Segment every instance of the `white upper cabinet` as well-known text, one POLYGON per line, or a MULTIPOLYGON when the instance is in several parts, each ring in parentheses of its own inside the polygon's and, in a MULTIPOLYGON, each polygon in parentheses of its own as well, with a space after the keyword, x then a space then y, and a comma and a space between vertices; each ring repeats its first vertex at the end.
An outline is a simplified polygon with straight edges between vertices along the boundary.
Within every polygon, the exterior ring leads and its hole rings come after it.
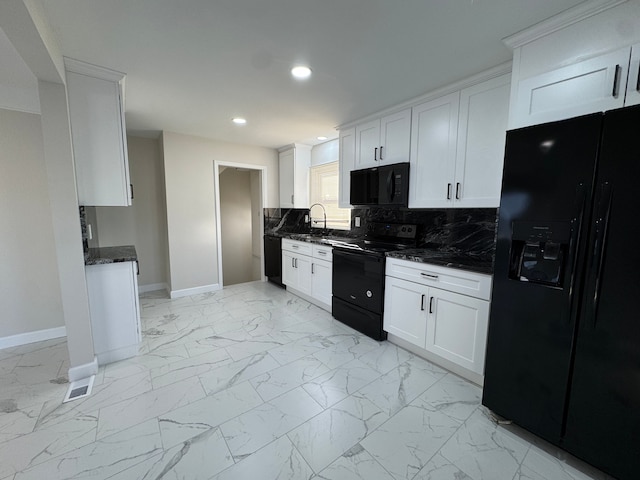
POLYGON ((509 103, 509 75, 503 75, 454 93, 424 103, 413 108, 411 143, 411 162, 409 208, 444 208, 497 207, 499 203, 503 162, 509 103))
POLYGON ((629 66, 629 71, 626 89, 625 105, 627 106, 640 104, 640 44, 637 44, 632 47, 631 58, 629 66))
POLYGON ((311 147, 306 145, 294 144, 280 149, 279 158, 279 182, 280 208, 309 208, 309 173, 311 154, 311 147))
POLYGON ((638 80, 639 71, 640 45, 634 45, 570 65, 518 81, 517 98, 512 110, 511 127, 516 128, 570 118, 575 116, 604 111, 640 103, 640 96, 638 80))
POLYGON ((381 164, 390 164, 408 161, 410 148, 411 116, 411 109, 406 109, 399 112, 385 116, 379 119, 356 125, 355 130, 355 156, 354 169, 359 169, 377 166, 381 164))
POLYGON ((75 165, 79 204, 93 206, 129 206, 133 197, 133 188, 130 182, 123 103, 124 74, 71 59, 65 58, 65 62, 70 119, 75 165))
POLYGON ((409 207, 416 208, 429 208, 450 207, 452 202, 455 167, 459 102, 458 92, 413 107, 412 120, 410 180, 409 199, 409 207))
POLYGON ((355 162, 355 148, 356 144, 355 127, 340 130, 339 135, 339 166, 340 170, 339 187, 339 207, 344 208, 350 208, 350 172, 354 170, 355 162))
POLYGON ((506 134, 509 110, 510 76, 505 75, 462 90, 460 96, 460 110, 458 127, 455 172, 454 207, 499 207, 506 134))

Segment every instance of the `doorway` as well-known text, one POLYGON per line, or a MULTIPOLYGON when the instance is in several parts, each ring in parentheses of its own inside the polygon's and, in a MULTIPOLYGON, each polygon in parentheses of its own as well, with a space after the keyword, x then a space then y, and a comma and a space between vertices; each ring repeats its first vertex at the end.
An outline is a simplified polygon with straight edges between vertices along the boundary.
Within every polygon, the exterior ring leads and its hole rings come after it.
POLYGON ((266 196, 266 167, 230 162, 214 162, 216 199, 218 264, 219 282, 223 287, 231 285, 264 279, 263 250, 263 208, 266 196))

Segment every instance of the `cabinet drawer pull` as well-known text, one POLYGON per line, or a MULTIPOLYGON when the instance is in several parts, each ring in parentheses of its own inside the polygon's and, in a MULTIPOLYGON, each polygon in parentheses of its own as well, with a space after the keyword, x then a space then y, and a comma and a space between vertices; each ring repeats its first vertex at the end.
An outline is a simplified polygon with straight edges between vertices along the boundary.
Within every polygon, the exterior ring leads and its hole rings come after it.
POLYGON ((379 160, 383 160, 383 146, 380 146, 380 151, 379 160))
POLYGON ((425 301, 426 295, 424 294, 422 294, 421 299, 421 311, 424 311, 425 309, 425 301))
POLYGON ((130 199, 133 200, 134 198, 134 188, 132 183, 130 183, 130 199))
POLYGON ((139 262, 140 261, 136 260, 137 273, 135 274, 139 276, 140 275, 140 271, 139 262))
POLYGON ((640 65, 639 63, 637 79, 636 84, 636 91, 640 92, 640 65))
POLYGON ((294 258, 291 259, 292 267, 293 268, 295 268, 295 264, 294 259, 294 258))
POLYGON ((299 245, 292 245, 291 244, 292 248, 297 249, 299 249, 299 245))
POLYGON ((618 86, 621 72, 621 68, 620 65, 616 65, 615 70, 613 87, 612 92, 612 96, 614 97, 618 97, 618 86))
POLYGON ((314 265, 312 262, 311 267, 311 273, 314 274, 314 265))
POLYGON ((461 185, 458 181, 456 184, 456 199, 460 200, 460 189, 461 185))
POLYGON ((327 254, 327 252, 325 251, 318 251, 318 254, 324 256, 328 255, 327 254))
POLYGON ((447 198, 448 200, 451 199, 451 193, 452 185, 453 184, 449 183, 447 185, 447 198))
POLYGON ((377 155, 378 149, 376 146, 374 149, 374 161, 377 161, 378 160, 377 155))
POLYGON ((429 306, 429 313, 432 314, 433 312, 433 304, 434 296, 430 297, 429 306))
POLYGON ((438 275, 421 272, 420 275, 423 277, 430 279, 436 280, 440 277, 438 275))

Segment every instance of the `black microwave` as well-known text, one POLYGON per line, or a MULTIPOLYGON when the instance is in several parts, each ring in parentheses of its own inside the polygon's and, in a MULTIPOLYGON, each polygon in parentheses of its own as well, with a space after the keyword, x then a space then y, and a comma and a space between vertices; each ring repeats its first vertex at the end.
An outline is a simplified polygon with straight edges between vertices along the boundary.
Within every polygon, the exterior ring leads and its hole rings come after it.
POLYGON ((370 205, 404 207, 408 207, 409 175, 409 163, 405 162, 377 167, 351 171, 350 184, 350 201, 351 205, 360 206, 366 206, 370 205))

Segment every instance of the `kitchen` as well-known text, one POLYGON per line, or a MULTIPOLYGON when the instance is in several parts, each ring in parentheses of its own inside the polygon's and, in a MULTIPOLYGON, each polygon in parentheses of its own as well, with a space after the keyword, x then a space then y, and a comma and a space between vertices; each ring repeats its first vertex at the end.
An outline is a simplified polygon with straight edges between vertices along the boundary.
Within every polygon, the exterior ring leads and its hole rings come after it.
MULTIPOLYGON (((581 32, 588 31, 592 22, 620 26, 619 18, 634 18, 625 8, 633 12, 636 5, 632 2, 619 8, 596 15, 557 32, 543 37, 536 43, 528 38, 526 47, 516 47, 515 78, 528 78, 566 65, 568 58, 579 60, 583 57, 593 57, 638 41, 628 23, 622 22, 627 28, 604 28, 605 41, 601 38, 572 43, 571 38, 576 34, 582 41, 581 32), (542 57, 541 52, 548 52, 549 46, 545 42, 553 42, 564 46, 565 51, 554 46, 552 58, 542 57), (576 43, 583 45, 576 48, 576 43)), ((270 172, 276 172, 277 166, 276 154, 268 149, 257 150, 166 132, 163 136, 163 150, 166 185, 159 187, 166 189, 167 198, 180 192, 192 192, 195 197, 211 198, 210 180, 204 180, 211 175, 211 158, 228 156, 231 150, 236 156, 251 156, 250 163, 257 164, 272 162, 270 172), (191 166, 189 175, 180 177, 179 162, 188 162, 191 166)), ((168 227, 169 260, 164 262, 165 270, 170 270, 163 281, 171 282, 171 289, 176 291, 212 285, 216 284, 215 265, 199 263, 204 251, 210 252, 212 243, 206 245, 180 233, 189 229, 189 225, 200 225, 203 217, 213 218, 212 209, 209 205, 202 211, 191 211, 178 203, 167 200, 167 223, 178 222, 168 227)), ((152 142, 147 142, 143 139, 131 142, 141 148, 154 148, 152 142)), ((273 195, 277 188, 276 175, 268 175, 268 181, 273 182, 268 194, 273 195)), ((214 241, 211 229, 204 228, 202 238, 214 241)), ((81 329, 67 332, 69 341, 73 343, 73 336, 81 334, 81 329)), ((164 279, 156 277, 144 281, 149 284, 161 283, 164 279)), ((277 194, 269 201, 269 205, 277 205, 277 194)), ((514 107, 514 85, 512 81, 512 110, 514 107)), ((140 275, 148 275, 148 270, 143 267, 140 275)), ((100 227, 101 236, 110 230, 100 227)), ((57 309, 67 307, 58 303, 57 309)), ((59 228, 58 223, 54 221, 54 228, 59 228)), ((48 98, 41 94, 41 101, 48 98)), ((63 237, 64 232, 55 232, 63 237)), ((607 111, 609 107, 599 108, 607 111)), ((183 202, 190 202, 188 197, 183 202)))

